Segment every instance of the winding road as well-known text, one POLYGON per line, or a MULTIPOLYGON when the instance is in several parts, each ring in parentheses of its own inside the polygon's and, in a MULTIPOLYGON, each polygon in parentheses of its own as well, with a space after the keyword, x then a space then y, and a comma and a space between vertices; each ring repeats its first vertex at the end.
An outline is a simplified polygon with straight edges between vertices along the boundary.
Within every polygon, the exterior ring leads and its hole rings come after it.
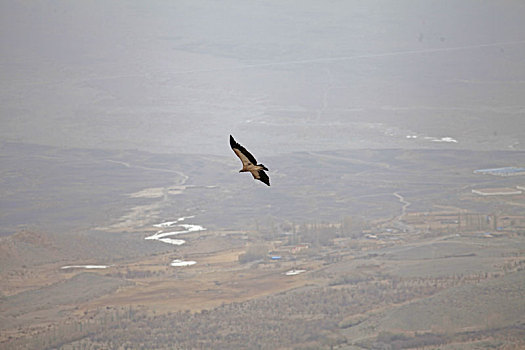
POLYGON ((404 204, 403 205, 401 210, 401 214, 394 219, 398 219, 396 220, 401 221, 406 214, 408 206, 412 205, 411 204, 410 202, 406 201, 404 197, 400 194, 398 192, 394 192, 393 195, 399 199, 400 203, 404 204))

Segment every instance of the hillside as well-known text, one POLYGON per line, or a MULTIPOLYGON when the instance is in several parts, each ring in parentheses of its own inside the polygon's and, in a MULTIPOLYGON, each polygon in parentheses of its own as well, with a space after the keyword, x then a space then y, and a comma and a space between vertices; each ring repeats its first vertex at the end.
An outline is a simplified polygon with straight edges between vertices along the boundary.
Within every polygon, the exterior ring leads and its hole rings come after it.
POLYGON ((379 322, 379 327, 388 331, 427 332, 435 331, 442 332, 455 332, 469 331, 497 327, 503 328, 514 325, 523 326, 523 315, 525 311, 525 305, 523 301, 523 291, 525 287, 525 271, 519 271, 494 280, 483 281, 476 284, 454 287, 438 293, 430 297, 406 304, 388 312, 379 322))
POLYGON ((238 173, 238 160, 234 157, 154 154, 134 151, 66 150, 9 144, 2 148, 4 182, 0 183, 4 237, 0 238, 2 334, 0 348, 111 348, 115 341, 135 347, 163 349, 176 342, 182 348, 244 348, 247 341, 265 348, 376 348, 387 345, 397 348, 456 343, 466 347, 481 341, 491 346, 519 344, 525 329, 519 318, 523 311, 520 295, 523 284, 525 218, 522 214, 525 196, 482 197, 471 193, 474 187, 515 187, 523 182, 522 178, 473 174, 475 169, 519 164, 524 152, 492 152, 417 150, 375 150, 298 153, 266 159, 272 181, 270 189, 259 185, 250 176, 238 173), (193 262, 191 266, 177 267, 172 261, 193 262), (151 237, 165 237, 173 240, 163 241, 151 237))

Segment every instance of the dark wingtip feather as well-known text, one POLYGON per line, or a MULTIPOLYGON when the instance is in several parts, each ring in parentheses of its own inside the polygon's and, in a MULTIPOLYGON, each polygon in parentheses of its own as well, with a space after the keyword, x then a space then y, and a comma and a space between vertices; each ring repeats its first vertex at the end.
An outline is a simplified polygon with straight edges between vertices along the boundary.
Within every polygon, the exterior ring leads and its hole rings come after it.
POLYGON ((259 173, 259 180, 264 183, 268 186, 270 186, 270 180, 267 174, 262 170, 260 170, 259 173))
POLYGON ((236 149, 240 151, 243 155, 247 157, 252 164, 256 165, 258 163, 257 162, 254 156, 241 145, 239 143, 235 141, 232 135, 230 135, 230 144, 231 148, 235 150, 236 149))

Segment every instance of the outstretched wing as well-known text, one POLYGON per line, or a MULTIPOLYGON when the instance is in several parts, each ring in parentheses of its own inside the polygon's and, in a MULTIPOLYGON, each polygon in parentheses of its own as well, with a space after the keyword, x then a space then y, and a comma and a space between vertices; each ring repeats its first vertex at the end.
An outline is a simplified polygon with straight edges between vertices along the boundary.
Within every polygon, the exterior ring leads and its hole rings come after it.
POLYGON ((255 179, 260 181, 264 183, 269 186, 270 186, 270 180, 268 176, 265 172, 264 170, 252 170, 254 171, 250 171, 254 178, 255 179))
POLYGON ((249 152, 241 145, 235 141, 233 137, 230 134, 230 145, 232 149, 235 153, 241 160, 243 164, 244 168, 245 167, 250 164, 256 165, 258 163, 257 162, 254 156, 249 152))

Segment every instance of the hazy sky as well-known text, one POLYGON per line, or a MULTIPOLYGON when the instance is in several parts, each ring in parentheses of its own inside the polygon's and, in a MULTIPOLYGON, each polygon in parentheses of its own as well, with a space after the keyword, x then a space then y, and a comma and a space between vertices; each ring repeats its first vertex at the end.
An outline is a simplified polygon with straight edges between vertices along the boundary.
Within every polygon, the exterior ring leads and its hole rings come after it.
POLYGON ((233 133, 239 141, 271 153, 304 150, 356 148, 429 147, 484 149, 525 149, 525 2, 519 1, 239 1, 196 1, 0 1, 0 100, 0 140, 70 147, 139 149, 157 152, 191 152, 223 154, 228 151, 228 134, 233 133))

